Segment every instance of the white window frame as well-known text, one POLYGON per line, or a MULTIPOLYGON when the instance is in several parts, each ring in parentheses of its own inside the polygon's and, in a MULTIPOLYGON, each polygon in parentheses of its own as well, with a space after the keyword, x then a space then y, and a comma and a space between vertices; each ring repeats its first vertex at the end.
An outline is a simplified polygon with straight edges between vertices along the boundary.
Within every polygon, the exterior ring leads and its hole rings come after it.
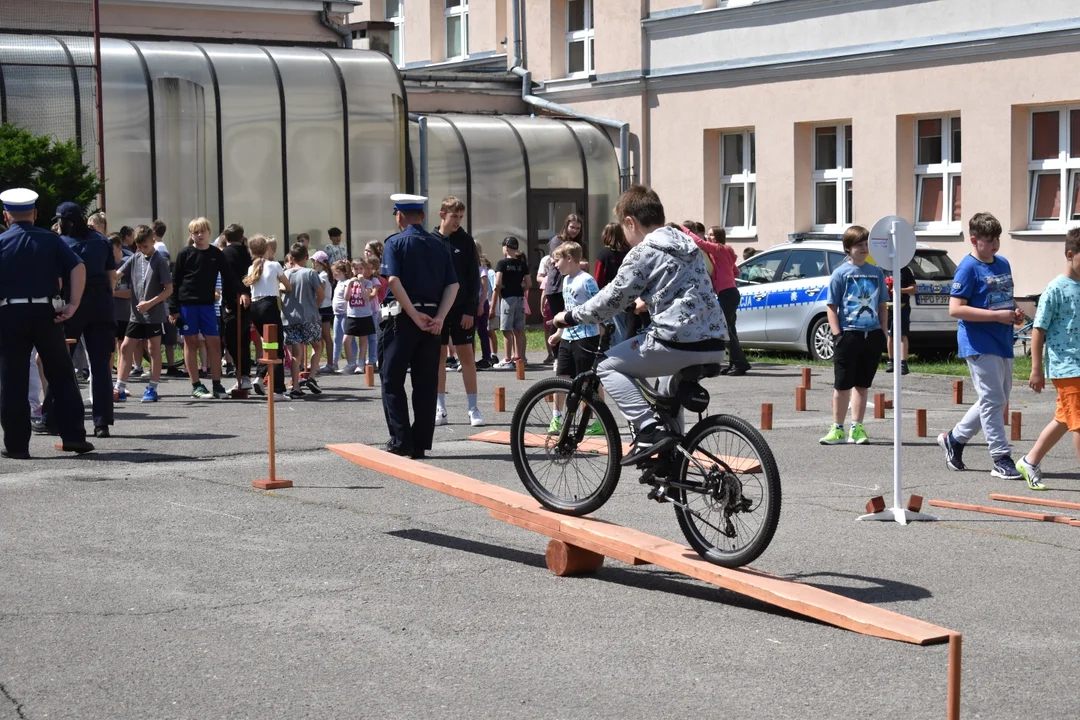
POLYGON ((812 230, 816 232, 842 232, 853 223, 846 222, 848 206, 847 195, 848 183, 853 184, 853 168, 844 167, 847 163, 846 133, 854 126, 850 120, 839 122, 814 125, 811 129, 812 155, 811 160, 812 175, 811 180, 812 208, 812 230), (817 171, 817 131, 821 128, 834 128, 837 139, 836 167, 817 171), (817 185, 829 182, 836 183, 836 223, 826 224, 817 224, 817 185))
POLYGON ((1072 223, 1070 218, 1073 212, 1080 209, 1072 207, 1073 195, 1072 189, 1080 180, 1080 157, 1069 157, 1070 140, 1070 115, 1072 111, 1080 111, 1080 104, 1050 107, 1034 107, 1029 110, 1027 153, 1028 161, 1028 230, 1052 230, 1064 232, 1072 223), (1033 114, 1038 113, 1058 111, 1059 117, 1059 145, 1057 159, 1032 160, 1033 146, 1033 114), (1036 195, 1035 190, 1035 179, 1038 175, 1056 171, 1059 175, 1061 198, 1059 218, 1052 220, 1034 220, 1036 195))
POLYGON ((916 230, 945 230, 951 233, 961 230, 962 220, 952 220, 953 198, 953 179, 962 175, 960 162, 952 162, 954 153, 953 142, 952 121, 961 117, 958 113, 944 115, 919 116, 915 118, 914 133, 914 160, 915 204, 913 217, 918 220, 922 202, 922 178, 940 175, 943 181, 943 196, 942 217, 935 221, 923 222, 916 222, 914 226, 916 230), (928 120, 939 120, 942 128, 942 159, 941 163, 919 164, 919 137, 918 122, 928 120))
POLYGON ((468 26, 469 4, 468 0, 462 0, 459 6, 453 7, 449 6, 447 0, 444 0, 444 42, 448 39, 449 25, 449 19, 458 15, 461 19, 459 41, 464 54, 452 56, 449 55, 449 43, 446 43, 446 60, 456 60, 467 58, 469 54, 468 41, 468 26))
MULTIPOLYGON (((391 57, 398 66, 403 65, 404 59, 404 8, 405 0, 399 0, 398 7, 399 15, 383 17, 385 21, 393 23, 396 40, 396 49, 392 43, 391 50, 391 57), (399 56, 395 58, 394 54, 395 48, 399 56)), ((384 1, 384 15, 385 13, 385 0, 384 1)))
MULTIPOLYGON (((585 16, 589 26, 582 30, 572 32, 567 29, 565 60, 566 76, 572 78, 590 77, 595 71, 593 52, 595 34, 593 10, 593 0, 583 0, 585 16), (584 50, 584 70, 577 72, 570 72, 570 47, 573 42, 582 42, 584 50)), ((569 15, 570 3, 566 2, 566 9, 565 28, 570 28, 570 19, 569 15)))
POLYGON ((720 134, 720 196, 721 214, 720 219, 728 236, 756 235, 756 163, 752 163, 752 146, 756 141, 754 128, 726 131, 720 134), (742 155, 742 173, 724 176, 724 137, 742 135, 743 142, 742 155), (728 188, 742 185, 744 196, 744 215, 742 224, 733 226, 726 225, 728 214, 728 188))

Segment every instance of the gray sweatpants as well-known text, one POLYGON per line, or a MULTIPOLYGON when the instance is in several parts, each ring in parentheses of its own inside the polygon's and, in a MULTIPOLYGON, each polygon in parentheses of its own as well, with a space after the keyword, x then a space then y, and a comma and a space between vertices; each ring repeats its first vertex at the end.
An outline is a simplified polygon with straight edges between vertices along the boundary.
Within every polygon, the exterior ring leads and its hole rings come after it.
POLYGON ((655 419, 651 409, 641 392, 631 378, 645 379, 656 378, 658 382, 656 387, 661 394, 671 394, 672 376, 688 366, 701 364, 722 363, 725 358, 725 351, 701 352, 679 350, 666 347, 647 334, 642 334, 624 341, 606 352, 607 357, 598 367, 597 372, 605 388, 621 412, 638 430, 655 419))
POLYGON ((966 358, 974 388, 979 398, 952 431, 954 439, 963 444, 969 442, 981 429, 987 441, 991 458, 1009 454, 1010 449, 1004 426, 1004 409, 1009 400, 1012 384, 1013 359, 994 355, 982 354, 966 358))

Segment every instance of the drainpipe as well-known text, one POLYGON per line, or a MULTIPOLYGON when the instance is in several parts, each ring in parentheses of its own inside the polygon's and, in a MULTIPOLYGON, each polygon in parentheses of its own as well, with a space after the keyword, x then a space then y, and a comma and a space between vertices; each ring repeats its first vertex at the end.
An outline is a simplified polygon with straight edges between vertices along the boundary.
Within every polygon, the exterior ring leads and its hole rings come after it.
POLYGON ((620 184, 621 191, 628 189, 632 180, 629 145, 630 133, 629 123, 607 118, 585 114, 567 106, 558 104, 531 94, 532 85, 530 72, 524 66, 522 62, 524 42, 520 32, 521 14, 521 0, 512 0, 512 26, 513 34, 511 72, 522 78, 522 100, 527 104, 544 109, 557 114, 567 115, 599 125, 619 130, 620 184))
POLYGON ((427 197, 428 195, 428 130, 427 126, 428 122, 428 117, 413 113, 409 113, 409 120, 418 122, 419 128, 419 183, 418 194, 427 197))
POLYGON ((330 16, 330 2, 323 2, 323 7, 319 16, 321 24, 337 34, 342 39, 343 47, 347 49, 353 49, 353 40, 351 31, 333 21, 330 16))

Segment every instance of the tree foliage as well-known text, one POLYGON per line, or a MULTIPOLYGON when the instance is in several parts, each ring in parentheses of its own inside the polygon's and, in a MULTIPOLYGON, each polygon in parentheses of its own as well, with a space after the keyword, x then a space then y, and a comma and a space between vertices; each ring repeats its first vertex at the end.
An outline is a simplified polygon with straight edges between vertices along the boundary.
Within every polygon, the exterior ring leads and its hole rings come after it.
POLYGON ((83 160, 83 155, 74 140, 60 141, 49 135, 38 136, 11 123, 0 124, 0 192, 14 187, 25 187, 39 193, 37 224, 43 227, 50 227, 57 206, 62 202, 73 201, 88 210, 96 201, 100 188, 97 176, 83 160))

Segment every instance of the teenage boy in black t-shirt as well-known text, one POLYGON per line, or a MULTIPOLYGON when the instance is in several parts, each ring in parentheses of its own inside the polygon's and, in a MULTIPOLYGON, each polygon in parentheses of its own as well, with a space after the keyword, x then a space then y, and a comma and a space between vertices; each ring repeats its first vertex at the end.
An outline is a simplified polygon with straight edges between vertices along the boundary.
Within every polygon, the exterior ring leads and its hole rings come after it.
POLYGON ((527 263, 519 252, 519 242, 516 237, 510 236, 504 239, 502 245, 503 259, 496 264, 496 281, 491 306, 493 310, 498 307, 501 298, 500 328, 503 332, 505 349, 504 361, 493 366, 497 369, 513 369, 517 359, 526 360, 525 329, 525 317, 528 313, 528 291, 533 287, 527 263))
MULTIPOLYGON (((906 376, 909 372, 907 362, 909 343, 910 316, 911 310, 911 296, 916 293, 916 284, 913 272, 909 267, 905 266, 901 271, 900 277, 901 281, 901 316, 901 374, 906 376)), ((890 274, 886 277, 890 301, 888 317, 887 338, 888 361, 886 367, 886 373, 894 373, 893 312, 893 308, 891 304, 893 275, 890 274)))

